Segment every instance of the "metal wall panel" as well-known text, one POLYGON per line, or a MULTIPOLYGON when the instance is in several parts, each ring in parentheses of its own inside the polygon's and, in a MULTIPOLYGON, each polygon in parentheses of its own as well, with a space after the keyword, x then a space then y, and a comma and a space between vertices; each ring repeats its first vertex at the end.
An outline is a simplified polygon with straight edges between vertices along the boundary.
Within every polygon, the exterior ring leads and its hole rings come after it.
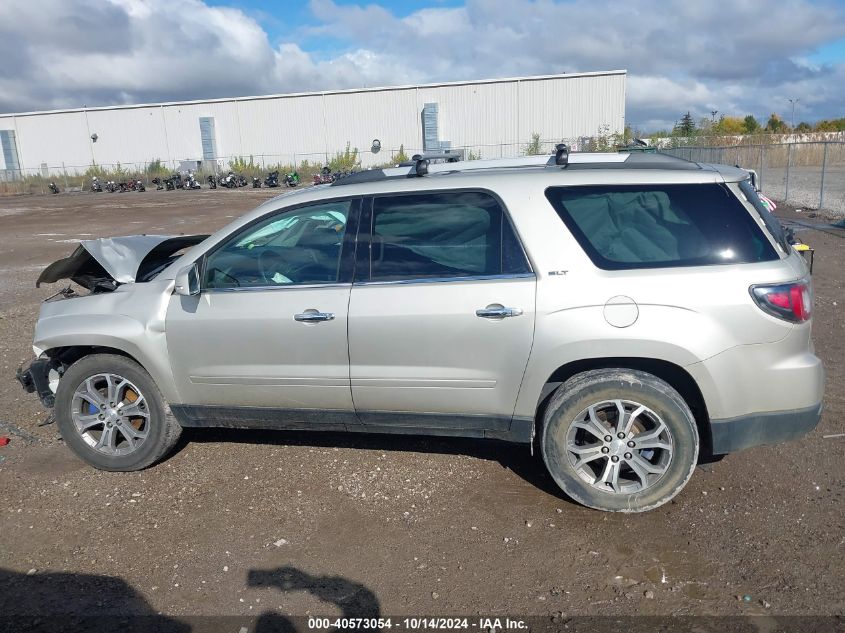
POLYGON ((239 113, 241 138, 245 153, 265 162, 292 164, 296 158, 297 163, 303 159, 297 154, 316 153, 325 154, 325 138, 322 94, 283 98, 247 100, 236 102, 239 113))
POLYGON ((594 77, 574 77, 561 81, 543 79, 519 81, 519 99, 519 139, 528 139, 532 133, 539 133, 543 139, 566 139, 575 137, 619 133, 624 130, 625 75, 606 75, 594 77))
POLYGON ((218 158, 222 168, 231 156, 252 157, 262 164, 289 163, 305 159, 321 163, 346 147, 359 148, 364 166, 391 161, 391 151, 403 146, 409 155, 423 149, 422 112, 425 103, 438 104, 439 139, 456 148, 469 146, 486 158, 517 154, 536 132, 546 141, 620 132, 624 129, 625 72, 610 72, 402 87, 105 108, 73 111, 0 115, 0 129, 16 129, 20 162, 23 169, 34 169, 46 162, 51 169, 96 164, 143 164, 156 158, 173 164, 180 160, 201 160, 203 156, 202 135, 197 121, 202 117, 214 118, 218 158), (378 138, 384 150, 375 156, 369 152, 372 140, 378 138), (97 132, 98 142, 91 143, 89 134, 97 132))
POLYGON ((37 170, 42 162, 54 167, 61 167, 62 163, 84 165, 90 165, 92 161, 91 146, 84 113, 76 112, 65 113, 61 112, 47 115, 27 116, 19 116, 15 117, 20 165, 23 170, 37 170))

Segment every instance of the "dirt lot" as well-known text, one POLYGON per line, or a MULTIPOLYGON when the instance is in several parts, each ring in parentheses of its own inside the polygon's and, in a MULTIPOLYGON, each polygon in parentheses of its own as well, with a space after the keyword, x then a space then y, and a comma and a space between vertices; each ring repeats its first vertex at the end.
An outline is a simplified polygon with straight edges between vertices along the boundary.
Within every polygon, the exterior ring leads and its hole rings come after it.
POLYGON ((583 509, 564 498, 524 447, 488 442, 398 437, 232 431, 186 432, 172 457, 145 472, 121 474, 94 471, 73 457, 58 438, 55 425, 40 426, 48 413, 12 379, 16 366, 31 357, 30 340, 39 302, 57 288, 33 288, 40 268, 72 251, 78 238, 150 232, 209 232, 272 194, 266 190, 217 191, 39 196, 0 199, 0 422, 12 441, 0 453, 0 619, 19 614, 146 614, 240 616, 410 614, 537 615, 563 622, 571 615, 845 615, 845 437, 824 438, 845 432, 845 244, 841 236, 809 229, 801 235, 815 248, 815 343, 828 371, 825 415, 818 429, 798 443, 750 450, 700 467, 683 493, 671 503, 645 515, 614 515, 583 509))

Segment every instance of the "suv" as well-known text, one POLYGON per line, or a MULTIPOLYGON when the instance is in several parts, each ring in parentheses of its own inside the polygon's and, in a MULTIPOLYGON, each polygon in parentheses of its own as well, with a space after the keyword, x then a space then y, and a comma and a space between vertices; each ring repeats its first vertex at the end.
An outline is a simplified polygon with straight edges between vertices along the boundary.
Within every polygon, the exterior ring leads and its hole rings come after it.
POLYGON ((499 439, 537 447, 551 475, 566 494, 584 505, 607 511, 642 512, 666 503, 684 487, 701 455, 716 455, 799 437, 817 426, 822 407, 823 369, 811 342, 812 289, 807 266, 758 197, 746 171, 732 167, 692 163, 657 153, 571 154, 562 145, 555 156, 457 163, 416 156, 412 166, 367 171, 274 198, 209 237, 140 236, 86 241, 71 256, 44 269, 38 283, 70 279, 89 291, 82 296, 69 288, 43 303, 35 331, 35 360, 18 374, 22 385, 54 409, 62 436, 73 451, 96 468, 126 472, 150 466, 172 449, 183 427, 223 427, 444 435, 499 439))

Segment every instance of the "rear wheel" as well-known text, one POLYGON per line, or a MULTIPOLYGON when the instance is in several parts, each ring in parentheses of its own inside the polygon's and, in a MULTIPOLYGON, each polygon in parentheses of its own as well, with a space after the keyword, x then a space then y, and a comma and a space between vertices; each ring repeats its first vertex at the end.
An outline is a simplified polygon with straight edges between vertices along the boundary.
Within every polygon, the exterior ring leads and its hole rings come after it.
POLYGON ((63 438, 70 448, 82 459, 98 469, 117 471, 129 471, 143 469, 160 459, 170 451, 178 439, 182 428, 167 411, 162 396, 149 374, 133 360, 117 355, 99 354, 86 357, 76 362, 63 374, 57 390, 55 406, 56 418, 63 438))
POLYGON ((542 439, 542 454, 548 470, 556 482, 570 497, 586 506, 606 511, 639 512, 655 508, 669 501, 682 489, 692 475, 698 455, 699 441, 694 418, 687 404, 675 389, 659 378, 641 371, 621 369, 601 369, 578 374, 558 388, 545 412, 542 439))

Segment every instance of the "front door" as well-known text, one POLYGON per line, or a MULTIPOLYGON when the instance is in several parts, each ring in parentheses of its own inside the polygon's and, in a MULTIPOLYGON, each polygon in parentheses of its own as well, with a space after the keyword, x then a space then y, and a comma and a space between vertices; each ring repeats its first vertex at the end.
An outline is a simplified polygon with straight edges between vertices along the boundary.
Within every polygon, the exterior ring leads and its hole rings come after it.
POLYGON ((237 424, 240 419, 253 425, 266 421, 269 427, 288 420, 296 427, 311 422, 340 425, 355 420, 349 381, 347 338, 347 314, 354 254, 354 230, 358 201, 343 200, 296 208, 275 214, 242 229, 207 255, 202 266, 200 295, 171 297, 166 323, 167 345, 184 412, 196 422, 237 424))
POLYGON ((502 205, 490 193, 462 191, 375 197, 362 215, 355 279, 349 305, 349 343, 351 384, 356 411, 364 424, 446 429, 456 432, 483 429, 508 430, 533 339, 536 280, 502 205))

